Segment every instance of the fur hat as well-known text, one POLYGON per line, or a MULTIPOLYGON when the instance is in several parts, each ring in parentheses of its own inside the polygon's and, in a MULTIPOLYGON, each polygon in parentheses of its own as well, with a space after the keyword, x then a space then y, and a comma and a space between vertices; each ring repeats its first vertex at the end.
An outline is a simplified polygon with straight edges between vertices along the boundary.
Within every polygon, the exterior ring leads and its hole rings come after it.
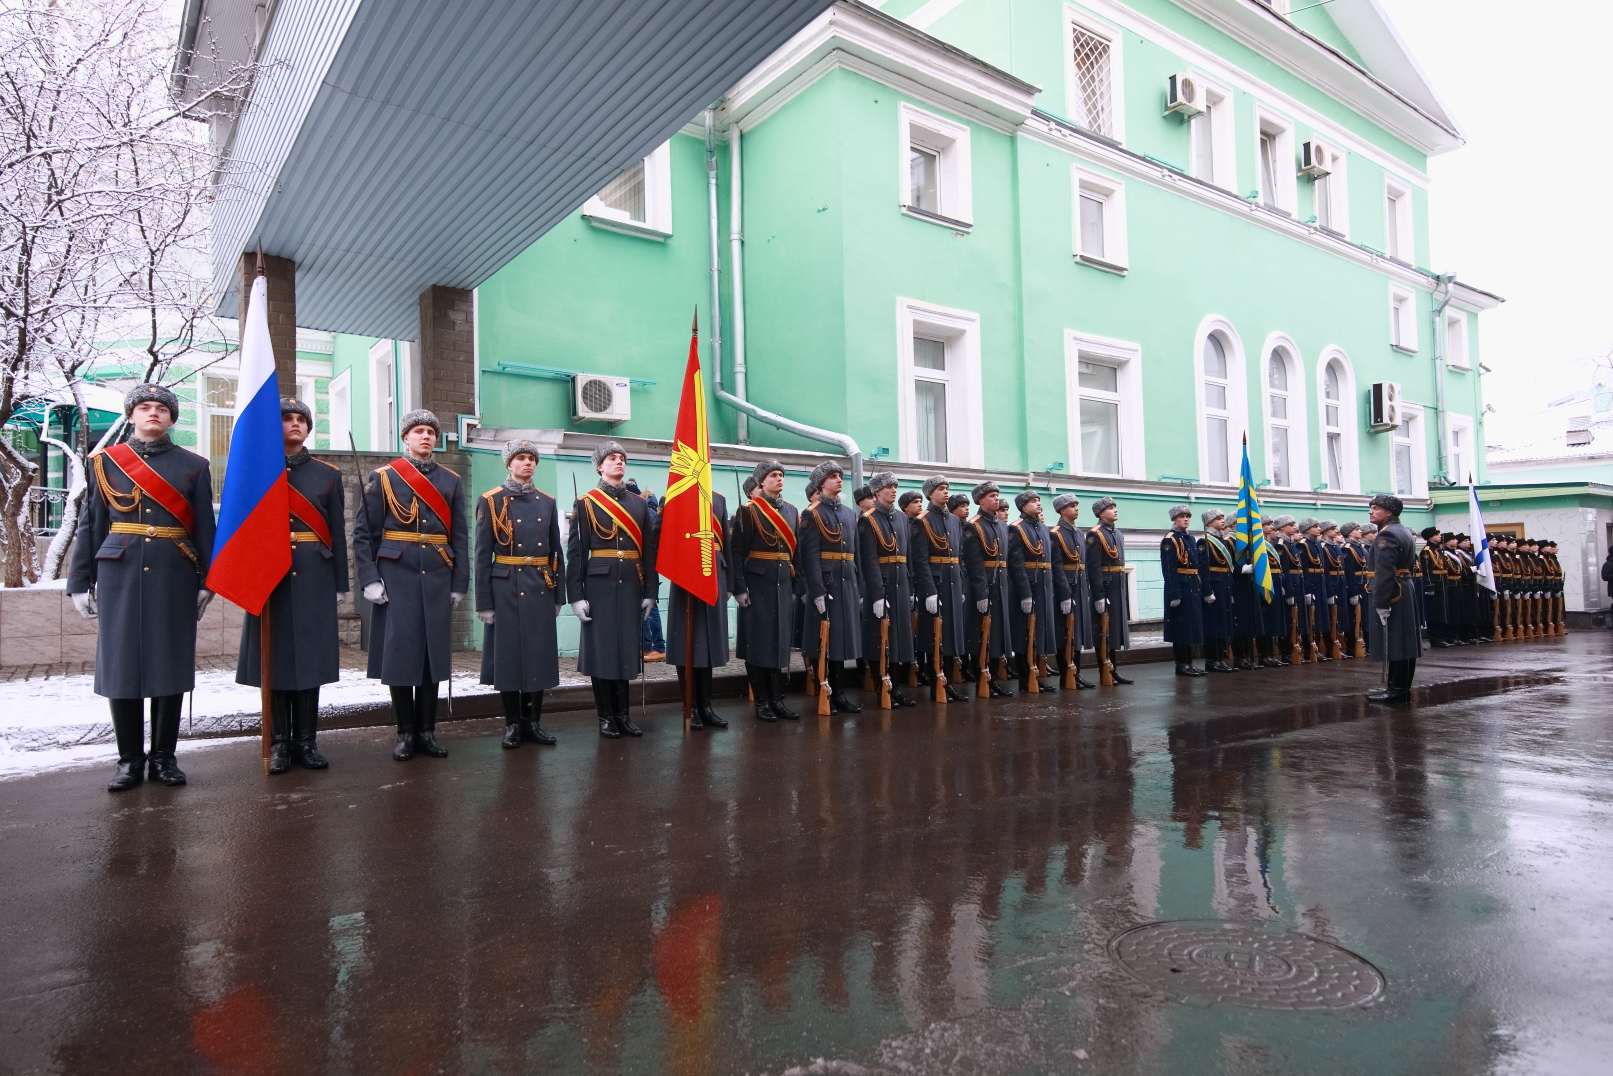
POLYGON ((784 470, 783 466, 777 459, 765 459, 756 463, 753 468, 752 475, 758 485, 771 473, 776 471, 782 474, 784 470))
POLYGON ((524 453, 531 454, 536 461, 541 458, 538 443, 528 439, 515 439, 505 442, 501 454, 503 463, 507 468, 516 455, 524 453))
POLYGON ((1190 507, 1184 504, 1178 504, 1169 509, 1168 517, 1172 522, 1179 517, 1191 517, 1192 513, 1190 507))
POLYGON ((1368 505, 1388 510, 1393 516, 1398 517, 1403 511, 1403 503, 1400 498, 1390 494, 1378 494, 1373 497, 1368 505))
POLYGON ((960 493, 949 496, 947 504, 947 509, 950 513, 960 507, 966 507, 970 502, 968 495, 960 493))
POLYGON ((1319 521, 1319 525, 1321 529, 1321 533, 1325 534, 1333 530, 1337 529, 1337 525, 1335 521, 1324 519, 1319 521))
POLYGON ((884 488, 897 486, 898 481, 892 472, 877 472, 868 479, 866 488, 876 493, 884 488))
POLYGON ((1314 517, 1303 517, 1297 520, 1298 529, 1302 533, 1307 533, 1313 527, 1317 526, 1320 521, 1314 517))
POLYGON ((1095 517, 1101 516, 1101 513, 1110 508, 1117 507, 1115 500, 1107 495, 1099 498, 1092 504, 1091 509, 1095 517))
POLYGON ((601 471, 603 462, 609 455, 620 454, 626 459, 625 449, 618 443, 612 440, 606 440, 597 445, 592 454, 592 461, 596 471, 601 471))
POLYGON ((923 500, 923 496, 918 490, 907 490, 900 494, 898 498, 898 506, 905 509, 908 504, 923 500))
POLYGON ((1441 530, 1436 526, 1429 526, 1420 531, 1418 536, 1426 541, 1430 541, 1441 537, 1441 530))
POLYGON ((175 393, 166 387, 152 384, 141 384, 130 389, 124 398, 124 418, 132 417, 132 411, 138 404, 149 401, 154 401, 163 405, 169 412, 171 420, 176 423, 180 418, 179 402, 175 393))
POLYGON ((440 436, 442 431, 440 421, 434 413, 426 409, 416 409, 405 414, 400 421, 400 435, 405 435, 412 429, 421 425, 429 426, 440 436))
POLYGON ((759 484, 757 480, 754 476, 747 476, 742 485, 742 490, 745 498, 749 499, 759 484))
POLYGON ((872 500, 874 495, 868 484, 857 488, 853 493, 852 500, 854 504, 860 503, 865 500, 872 500))
POLYGON ((1014 499, 1014 504, 1016 509, 1022 512, 1031 501, 1040 501, 1040 495, 1036 492, 1032 490, 1025 490, 1016 495, 1014 499))
POLYGON ((927 503, 937 488, 941 486, 950 486, 949 480, 943 475, 934 475, 927 479, 922 484, 922 494, 927 503))
POLYGON ((1339 525, 1339 532, 1347 538, 1353 532, 1360 529, 1360 525, 1352 521, 1345 521, 1339 525))
POLYGON ((809 476, 809 486, 812 491, 816 491, 820 489, 827 478, 833 475, 843 476, 845 472, 841 464, 837 461, 832 459, 821 462, 813 468, 809 476))
POLYGON ((283 397, 280 401, 281 414, 283 419, 287 414, 297 414, 302 416, 307 423, 310 431, 312 431, 314 423, 313 413, 306 403, 293 397, 283 397))
POLYGON ((1203 526, 1207 528, 1214 520, 1227 518, 1224 511, 1216 508, 1211 508, 1201 512, 1201 521, 1203 526))
POLYGON ((1295 517, 1291 515, 1282 514, 1271 519, 1271 526, 1273 530, 1280 530, 1292 524, 1296 523, 1295 517))
POLYGON ((1376 533, 1379 528, 1374 524, 1369 521, 1358 526, 1364 536, 1369 536, 1376 533))
POLYGON ((980 483, 975 486, 970 494, 975 504, 980 504, 987 495, 1000 492, 998 485, 994 482, 988 480, 980 483))
POLYGON ((1444 543, 1450 543, 1458 540, 1458 536, 1452 532, 1443 532, 1441 535, 1441 541, 1444 543))
POLYGON ((1056 496, 1053 501, 1053 506, 1055 513, 1061 513, 1066 507, 1079 504, 1079 498, 1077 494, 1071 493, 1064 493, 1056 496))

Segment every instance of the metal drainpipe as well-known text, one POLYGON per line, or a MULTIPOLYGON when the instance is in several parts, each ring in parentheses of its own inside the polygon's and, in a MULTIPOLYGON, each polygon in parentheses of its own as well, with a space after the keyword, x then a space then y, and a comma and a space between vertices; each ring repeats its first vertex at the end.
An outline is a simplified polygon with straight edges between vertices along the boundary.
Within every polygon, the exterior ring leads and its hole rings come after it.
MULTIPOLYGON (((731 124, 729 130, 730 154, 730 241, 732 310, 731 314, 734 336, 732 344, 734 395, 743 400, 747 397, 746 383, 745 340, 742 259, 742 219, 740 129, 737 124, 731 124)), ((749 443, 748 416, 742 412, 737 417, 737 440, 742 446, 749 443)))
POLYGON ((1452 298, 1455 274, 1439 274, 1436 279, 1445 287, 1444 297, 1434 309, 1434 359, 1436 366, 1436 404, 1438 412, 1437 429, 1439 445, 1438 457, 1439 471, 1445 475, 1446 482, 1451 485, 1462 484, 1461 476, 1451 476, 1447 469, 1448 438, 1449 434, 1445 397, 1445 322, 1444 313, 1452 298))
MULTIPOLYGON (((798 436, 836 446, 849 457, 853 479, 852 489, 861 486, 863 479, 863 457, 857 442, 848 435, 811 426, 763 409, 748 401, 725 390, 722 377, 720 323, 720 253, 714 109, 708 108, 704 113, 708 190, 708 203, 711 288, 711 348, 714 390, 719 401, 752 418, 798 436)), ((734 273, 737 280, 743 274, 737 243, 734 249, 734 273)), ((736 376, 742 378, 743 366, 736 368, 736 376)), ((736 193, 734 206, 737 221, 738 198, 736 193)), ((736 317, 736 331, 743 321, 736 317)), ((737 138, 732 152, 738 152, 737 138)), ((736 296, 743 292, 736 285, 736 296)), ((742 379, 736 387, 743 389, 742 379)))

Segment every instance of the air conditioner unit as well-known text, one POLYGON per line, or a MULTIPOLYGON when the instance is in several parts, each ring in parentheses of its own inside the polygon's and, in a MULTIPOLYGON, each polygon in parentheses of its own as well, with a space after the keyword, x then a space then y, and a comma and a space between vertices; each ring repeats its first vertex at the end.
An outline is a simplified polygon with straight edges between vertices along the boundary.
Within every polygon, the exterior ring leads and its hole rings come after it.
POLYGON ((1329 165, 1335 155, 1331 147, 1317 139, 1301 143, 1301 164, 1300 173, 1316 179, 1329 175, 1331 171, 1329 165))
POLYGON ((1205 111, 1204 100, 1204 90, 1195 76, 1180 73, 1170 75, 1168 81, 1166 114, 1178 113, 1188 117, 1199 115, 1205 111))
POLYGON ((601 421, 616 424, 629 420, 631 416, 630 381, 626 378, 607 375, 577 374, 572 377, 573 397, 573 421, 601 421))
POLYGON ((1403 416, 1401 405, 1401 386, 1394 382, 1381 382, 1370 385, 1370 411, 1369 428, 1375 432, 1383 432, 1397 428, 1402 424, 1403 416))

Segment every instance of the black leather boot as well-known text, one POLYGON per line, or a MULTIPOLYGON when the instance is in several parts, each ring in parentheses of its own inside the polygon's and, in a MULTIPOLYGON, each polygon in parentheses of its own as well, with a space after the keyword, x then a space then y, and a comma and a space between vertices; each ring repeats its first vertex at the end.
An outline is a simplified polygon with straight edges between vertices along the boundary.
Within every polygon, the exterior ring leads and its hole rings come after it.
MULTIPOLYGON (((991 697, 999 697, 1003 698, 1014 697, 1014 693, 1010 691, 1004 686, 996 675, 990 675, 989 682, 989 692, 991 697)), ((998 661, 994 659, 990 663, 994 668, 994 672, 1003 672, 1003 669, 999 666, 998 661)))
POLYGON ((505 749, 517 749, 522 742, 521 721, 521 693, 517 691, 500 691, 501 705, 506 724, 505 732, 501 740, 501 747, 505 749))
POLYGON ((960 702, 965 701, 971 696, 963 690, 963 675, 960 662, 956 659, 950 659, 943 657, 943 668, 949 671, 947 682, 945 686, 945 696, 948 702, 960 702))
POLYGON ((438 698, 438 685, 435 680, 415 687, 415 743, 417 751, 430 757, 439 758, 447 757, 448 751, 437 742, 434 736, 438 698))
POLYGON ((393 758, 398 761, 407 761, 413 757, 415 750, 414 725, 414 692, 412 688, 403 686, 390 686, 390 692, 397 730, 397 740, 393 752, 393 758))
POLYGON ((631 700, 631 682, 626 680, 610 681, 614 694, 614 714, 617 727, 622 734, 629 737, 642 737, 642 731, 630 718, 631 700))
POLYGON ((267 774, 278 775, 288 772, 291 767, 290 750, 290 739, 295 692, 271 690, 271 745, 267 774))
POLYGON ((726 729, 729 723, 715 711, 712 703, 713 683, 713 670, 709 667, 698 667, 694 670, 696 675, 695 688, 695 696, 703 724, 707 727, 719 729, 726 729))
POLYGON ((319 753, 316 742, 319 704, 319 687, 298 691, 293 701, 292 718, 292 761, 306 769, 317 770, 327 769, 330 763, 319 753))
POLYGON ((183 786, 186 782, 186 777, 176 764, 176 751, 183 695, 177 694, 153 698, 151 703, 152 747, 148 760, 148 779, 167 786, 183 786))
POLYGON ((892 682, 891 695, 892 708, 905 708, 917 706, 917 701, 906 694, 902 688, 907 682, 910 663, 900 662, 892 664, 891 673, 892 682))
POLYGON ((143 783, 146 765, 144 699, 110 699, 109 703, 119 755, 115 775, 107 787, 111 793, 135 788, 143 783))
POLYGON ((1132 685, 1134 681, 1121 675, 1118 671, 1118 666, 1111 669, 1111 678, 1116 685, 1132 685))
POLYGON ((762 671, 768 690, 768 705, 775 717, 788 720, 799 720, 800 714, 786 705, 784 698, 785 671, 781 669, 764 669, 762 671))
POLYGON ((617 738, 621 735, 615 724, 614 705, 614 695, 609 681, 594 677, 592 683, 599 723, 600 736, 607 738, 617 738))
POLYGON ((845 676, 845 670, 842 662, 830 660, 828 664, 828 679, 830 687, 830 708, 833 713, 860 713, 863 708, 859 705, 854 703, 844 694, 843 683, 845 676))
POLYGON ((550 746, 557 744, 556 738, 541 728, 541 717, 544 692, 526 692, 521 694, 521 734, 524 741, 550 746))
POLYGON ((757 720, 770 723, 777 721, 778 717, 772 707, 770 695, 770 679, 767 675, 767 669, 746 663, 751 694, 754 704, 754 712, 757 720))

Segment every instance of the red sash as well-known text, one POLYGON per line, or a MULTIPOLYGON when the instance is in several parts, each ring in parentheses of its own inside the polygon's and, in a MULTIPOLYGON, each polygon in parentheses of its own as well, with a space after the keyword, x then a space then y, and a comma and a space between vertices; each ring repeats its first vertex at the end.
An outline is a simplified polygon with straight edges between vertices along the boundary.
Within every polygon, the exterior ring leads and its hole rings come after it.
POLYGON ((327 549, 332 549, 332 537, 325 517, 313 503, 300 491, 288 483, 287 487, 291 514, 308 526, 319 538, 327 549))
POLYGON ((446 535, 451 536, 453 517, 444 498, 440 492, 407 458, 401 457, 387 465, 394 474, 398 475, 438 518, 444 527, 446 535))
POLYGON ((768 520, 788 547, 793 558, 797 551, 797 541, 792 529, 779 511, 759 495, 750 501, 751 506, 768 520))
POLYGON ((142 460, 136 452, 126 444, 120 443, 104 450, 104 454, 120 468, 136 487, 173 515, 189 534, 194 534, 195 522, 193 509, 186 499, 165 479, 142 460))
POLYGON ((618 524, 626 531, 641 552, 644 548, 642 531, 638 524, 626 510, 600 488, 595 487, 583 495, 582 499, 606 512, 618 524))

